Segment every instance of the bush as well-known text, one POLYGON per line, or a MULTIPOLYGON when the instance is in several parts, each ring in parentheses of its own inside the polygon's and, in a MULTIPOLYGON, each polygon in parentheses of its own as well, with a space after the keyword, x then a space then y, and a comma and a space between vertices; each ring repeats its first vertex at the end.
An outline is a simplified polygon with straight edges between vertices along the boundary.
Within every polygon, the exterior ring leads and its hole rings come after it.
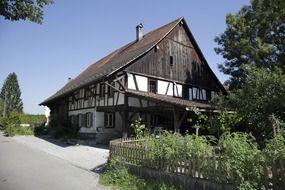
POLYGON ((76 125, 72 125, 68 120, 64 121, 62 121, 61 116, 56 114, 52 114, 50 118, 50 122, 48 126, 48 133, 52 135, 53 137, 58 138, 66 138, 64 139, 72 138, 76 137, 79 130, 79 127, 76 125))
POLYGON ((44 115, 40 115, 26 114, 19 114, 19 119, 21 124, 25 124, 38 125, 42 124, 46 122, 46 117, 44 115))
POLYGON ((178 189, 173 186, 164 184, 165 183, 159 183, 154 181, 146 180, 142 178, 136 176, 129 173, 125 165, 118 162, 112 161, 108 167, 105 173, 100 176, 100 182, 104 185, 110 185, 120 190, 173 190, 178 189))
POLYGON ((246 190, 257 189, 260 187, 262 170, 261 160, 262 156, 260 150, 258 150, 257 145, 254 141, 253 137, 245 133, 231 133, 233 134, 225 133, 221 138, 219 143, 222 149, 225 159, 224 168, 226 173, 229 174, 232 179, 235 183, 240 184, 239 187, 240 190, 246 190))
POLYGON ((24 127, 12 125, 9 125, 5 128, 4 132, 6 136, 10 136, 11 137, 17 135, 34 135, 34 128, 32 127, 24 127))

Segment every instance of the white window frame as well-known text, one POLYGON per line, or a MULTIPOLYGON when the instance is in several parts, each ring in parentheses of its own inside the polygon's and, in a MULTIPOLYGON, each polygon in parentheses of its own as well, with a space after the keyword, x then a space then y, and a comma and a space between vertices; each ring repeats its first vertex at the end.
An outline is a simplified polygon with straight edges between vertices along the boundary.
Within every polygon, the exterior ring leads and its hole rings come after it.
POLYGON ((105 128, 114 128, 115 126, 115 116, 113 112, 106 112, 104 115, 104 122, 105 128))

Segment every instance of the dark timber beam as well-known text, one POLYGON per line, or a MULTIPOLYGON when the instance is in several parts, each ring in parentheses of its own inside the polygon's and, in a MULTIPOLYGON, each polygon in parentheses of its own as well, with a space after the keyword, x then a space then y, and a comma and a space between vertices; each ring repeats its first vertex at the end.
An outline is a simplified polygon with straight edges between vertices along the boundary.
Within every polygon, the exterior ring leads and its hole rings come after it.
POLYGON ((180 119, 180 111, 176 108, 173 109, 174 126, 174 131, 175 133, 179 133, 180 132, 180 128, 187 115, 187 112, 186 109, 181 117, 180 119))

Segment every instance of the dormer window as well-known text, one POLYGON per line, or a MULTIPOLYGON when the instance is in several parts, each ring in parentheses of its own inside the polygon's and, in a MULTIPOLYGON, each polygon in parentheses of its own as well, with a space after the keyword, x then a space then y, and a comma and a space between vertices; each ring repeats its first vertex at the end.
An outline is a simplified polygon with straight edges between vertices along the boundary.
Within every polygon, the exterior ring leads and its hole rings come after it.
POLYGON ((157 81, 155 80, 149 79, 148 82, 148 91, 152 93, 157 93, 157 81))

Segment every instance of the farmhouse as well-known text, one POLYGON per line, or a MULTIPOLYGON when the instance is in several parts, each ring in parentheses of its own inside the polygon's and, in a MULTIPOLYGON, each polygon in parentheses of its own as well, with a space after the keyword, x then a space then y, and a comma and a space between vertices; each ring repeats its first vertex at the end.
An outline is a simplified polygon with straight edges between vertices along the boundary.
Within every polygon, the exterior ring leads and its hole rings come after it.
POLYGON ((71 80, 62 88, 53 95, 42 102, 40 105, 47 105, 51 110, 51 115, 55 114, 60 115, 61 120, 69 120, 72 125, 77 125, 80 127, 79 134, 94 138, 99 141, 107 141, 115 137, 126 136, 131 132, 130 124, 140 116, 148 129, 155 130, 167 129, 178 132, 187 130, 190 126, 187 122, 188 113, 186 107, 190 106, 194 106, 203 111, 213 111, 210 101, 219 93, 226 93, 224 88, 210 68, 183 17, 178 19, 148 33, 143 35, 143 25, 139 24, 136 28, 136 39, 124 46, 118 49, 90 66, 75 78, 71 80))

